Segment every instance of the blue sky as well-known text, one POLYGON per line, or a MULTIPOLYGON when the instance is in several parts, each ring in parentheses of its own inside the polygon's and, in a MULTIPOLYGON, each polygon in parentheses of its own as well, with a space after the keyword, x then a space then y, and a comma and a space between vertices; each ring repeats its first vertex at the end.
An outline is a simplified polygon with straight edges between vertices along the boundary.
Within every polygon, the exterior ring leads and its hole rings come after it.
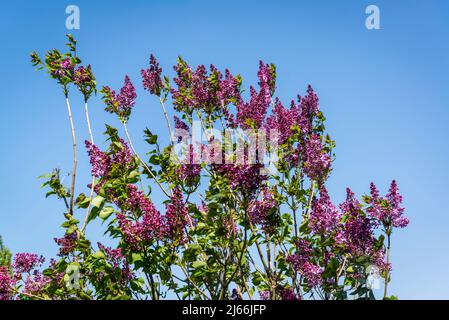
MULTIPOLYGON (((57 86, 42 73, 36 73, 30 65, 28 55, 33 49, 42 52, 53 47, 62 48, 65 42, 65 7, 70 4, 77 4, 81 11, 81 29, 73 32, 79 42, 79 52, 84 61, 92 64, 99 83, 119 87, 126 73, 137 84, 139 97, 130 126, 137 141, 146 125, 155 132, 165 133, 162 113, 156 101, 140 88, 139 69, 146 65, 150 52, 154 53, 168 73, 180 54, 192 65, 212 63, 242 74, 245 84, 255 83, 259 58, 276 64, 278 69, 278 96, 285 102, 305 91, 307 84, 311 83, 319 94, 321 107, 328 119, 327 129, 337 144, 337 158, 328 186, 334 202, 341 203, 348 185, 359 195, 369 191, 369 183, 373 180, 384 193, 392 179, 397 179, 411 223, 408 228, 398 231, 393 238, 393 281, 390 292, 402 298, 449 299, 449 218, 447 206, 449 177, 449 125, 449 3, 442 1, 292 1, 77 1, 15 1, 3 6, 0 12, 1 64, 2 75, 0 79, 1 97, 0 119, 1 149, 0 165, 1 185, 0 234, 13 252, 32 251, 52 257, 57 249, 52 239, 62 220, 63 205, 55 199, 46 199, 37 177, 57 166, 66 171, 71 169, 71 145, 64 99, 57 86), (381 30, 366 30, 365 25, 365 7, 370 4, 378 5, 381 13, 381 30)), ((106 122, 118 127, 117 120, 103 111, 103 106, 97 97, 90 105, 94 132, 99 142, 106 122)), ((81 97, 76 95, 71 99, 80 142, 88 137, 84 122, 81 97)), ((89 172, 85 151, 80 147, 79 172, 89 172)), ((89 228, 90 235, 96 237, 102 230, 99 224, 89 228)), ((78 191, 89 181, 85 175, 79 182, 78 191)), ((137 149, 144 150, 144 144, 136 144, 137 149)))

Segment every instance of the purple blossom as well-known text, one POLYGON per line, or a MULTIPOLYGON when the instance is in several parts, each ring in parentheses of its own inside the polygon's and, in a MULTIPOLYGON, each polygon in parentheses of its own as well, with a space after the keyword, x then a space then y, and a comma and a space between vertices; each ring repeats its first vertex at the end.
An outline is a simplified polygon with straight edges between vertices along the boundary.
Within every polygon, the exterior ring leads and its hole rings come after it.
POLYGON ((271 100, 271 97, 274 92, 276 88, 276 74, 274 65, 265 64, 263 61, 259 61, 259 69, 257 74, 259 79, 259 85, 261 89, 261 92, 263 92, 265 96, 265 100, 271 100))
POLYGON ((177 138, 177 143, 181 142, 182 141, 184 137, 188 137, 190 130, 189 126, 183 121, 176 116, 174 116, 175 131, 174 134, 175 138, 177 138))
POLYGON ((299 125, 303 133, 307 135, 312 132, 312 126, 314 117, 317 115, 319 110, 318 103, 319 100, 312 87, 309 84, 306 96, 302 98, 298 96, 298 102, 300 102, 301 109, 300 114, 299 125))
POLYGON ((92 167, 91 172, 94 177, 106 177, 111 169, 111 160, 108 155, 103 152, 95 145, 90 142, 91 141, 86 140, 85 143, 88 153, 92 167))
POLYGON ((320 191, 320 198, 313 201, 312 206, 312 211, 310 215, 310 225, 314 233, 319 234, 327 234, 333 232, 337 228, 341 218, 341 214, 331 201, 327 191, 325 187, 323 186, 320 191))
POLYGON ((12 275, 11 274, 10 270, 5 266, 0 266, 0 300, 11 300, 13 296, 13 289, 16 281, 12 275))
POLYGON ((74 66, 72 63, 70 58, 66 58, 61 61, 61 68, 67 70, 73 70, 74 66))
POLYGON ((142 241, 151 241, 161 236, 164 231, 160 212, 156 209, 153 203, 146 197, 142 191, 138 190, 136 186, 130 184, 127 188, 128 190, 128 199, 125 204, 128 210, 136 214, 141 220, 131 221, 122 213, 117 215, 118 224, 124 236, 125 241, 134 248, 140 248, 142 241))
POLYGON ((135 104, 135 99, 136 101, 137 95, 135 89, 129 77, 125 75, 124 86, 120 89, 120 93, 117 97, 117 100, 122 110, 127 111, 125 110, 130 110, 135 104))
POLYGON ((122 146, 119 151, 114 153, 112 156, 112 164, 118 164, 122 165, 127 168, 130 168, 133 161, 133 156, 127 142, 120 138, 119 141, 122 146))
POLYGON ((182 130, 189 131, 190 129, 188 125, 183 121, 176 116, 174 116, 174 120, 175 126, 176 129, 180 129, 182 130))
POLYGON ((386 199, 388 200, 390 205, 388 209, 387 217, 391 219, 391 224, 392 222, 393 227, 404 228, 409 224, 409 219, 403 216, 403 212, 406 210, 402 206, 402 196, 399 192, 396 181, 393 180, 390 187, 388 194, 386 195, 386 199))
POLYGON ((184 229, 187 224, 191 219, 189 215, 188 209, 184 203, 182 194, 180 189, 176 187, 173 190, 173 194, 171 197, 170 202, 166 206, 165 222, 167 237, 172 240, 176 244, 184 244, 187 240, 184 229))
POLYGON ((277 291, 279 295, 282 300, 288 300, 292 301, 297 300, 301 300, 299 296, 297 295, 296 294, 293 289, 284 287, 285 286, 279 286, 277 287, 277 291))
POLYGON ((304 170, 308 177, 313 180, 317 181, 321 181, 325 177, 328 172, 330 168, 331 162, 331 158, 323 149, 320 136, 316 134, 312 134, 306 142, 305 146, 304 155, 304 170))
POLYGON ((314 287, 320 285, 322 282, 322 276, 323 270, 321 267, 311 263, 308 260, 301 268, 301 273, 307 281, 307 285, 310 287, 314 287))
POLYGON ((237 103, 241 100, 240 91, 240 84, 238 80, 234 77, 227 68, 225 71, 225 79, 219 81, 219 89, 217 93, 218 100, 219 100, 222 106, 226 106, 229 103, 233 101, 237 103))
POLYGON ((103 87, 102 91, 104 95, 102 100, 105 102, 106 106, 105 110, 108 112, 117 114, 121 119, 122 121, 126 121, 129 117, 131 110, 135 103, 137 96, 135 89, 129 77, 125 75, 124 86, 120 89, 120 93, 118 94, 107 86, 103 87))
POLYGON ((54 238, 54 240, 60 248, 59 249, 59 256, 65 256, 69 254, 75 250, 76 246, 77 237, 75 233, 73 233, 69 235, 65 235, 64 237, 57 239, 59 238, 54 238))
POLYGON ((310 287, 318 286, 321 282, 321 275, 323 271, 322 268, 316 265, 310 261, 312 254, 312 249, 309 241, 303 239, 299 239, 296 245, 296 253, 288 256, 287 255, 286 262, 292 265, 293 269, 303 275, 309 286, 310 287))
POLYGON ((259 294, 261 300, 270 300, 270 291, 266 290, 264 291, 260 291, 259 294))
POLYGON ((389 191, 385 198, 380 197, 377 189, 375 185, 371 181, 370 187, 370 191, 371 197, 370 202, 371 206, 367 210, 373 218, 377 220, 385 226, 390 226, 398 228, 403 228, 407 226, 409 222, 408 218, 404 217, 403 214, 405 210, 402 206, 402 197, 399 192, 396 181, 393 180, 390 187, 389 191))
POLYGON ((116 275, 118 270, 120 273, 120 281, 123 285, 127 285, 128 281, 134 278, 134 275, 132 271, 130 266, 127 261, 127 256, 124 254, 122 249, 120 248, 113 249, 105 246, 98 242, 99 249, 104 252, 107 262, 111 265, 114 270, 114 275, 116 275))
POLYGON ((24 253, 19 253, 15 255, 14 260, 12 266, 16 274, 17 273, 27 273, 31 271, 33 269, 39 267, 43 264, 45 260, 43 256, 40 256, 36 254, 24 253))
POLYGON ((251 201, 248 209, 249 217, 253 224, 262 225, 262 228, 267 232, 273 231, 274 227, 273 222, 269 220, 269 215, 271 211, 278 206, 277 202, 274 198, 273 194, 268 188, 264 188, 261 193, 262 193, 261 200, 256 199, 251 201))
POLYGON ((261 174, 262 164, 246 164, 245 160, 243 164, 219 164, 214 166, 216 171, 224 176, 229 180, 230 186, 233 189, 239 190, 251 198, 254 194, 260 187, 263 181, 267 180, 267 176, 261 174))
POLYGON ((28 276, 26 280, 25 279, 25 284, 23 292, 26 294, 33 294, 35 295, 40 293, 44 288, 46 286, 52 281, 50 277, 45 276, 40 272, 36 270, 35 270, 32 275, 28 276))
POLYGON ((241 101, 237 106, 237 116, 236 120, 239 125, 244 129, 258 128, 262 127, 267 113, 268 107, 271 102, 271 97, 268 97, 264 91, 257 92, 254 87, 250 86, 250 101, 248 102, 241 101))
POLYGON ((353 193, 348 187, 347 190, 347 196, 345 201, 340 206, 340 208, 348 217, 345 223, 342 237, 343 237, 345 246, 350 254, 355 257, 366 256, 370 256, 373 254, 374 250, 373 246, 375 242, 374 231, 375 226, 374 222, 360 211, 360 205, 353 193))
POLYGON ((279 143, 282 144, 286 143, 288 139, 292 136, 293 132, 293 126, 297 124, 299 116, 299 110, 294 101, 292 101, 290 109, 286 109, 282 104, 276 97, 275 106, 273 110, 273 114, 268 117, 266 123, 267 127, 271 130, 277 130, 279 134, 279 143))
POLYGON ((146 69, 141 69, 141 74, 143 83, 143 87, 151 93, 156 95, 160 96, 163 85, 161 78, 162 68, 160 68, 159 64, 152 53, 150 56, 150 68, 145 70, 146 69))
POLYGON ((86 69, 84 66, 80 66, 76 68, 74 75, 74 82, 78 85, 82 85, 90 82, 93 81, 92 73, 90 69, 92 69, 91 68, 90 64, 86 69))

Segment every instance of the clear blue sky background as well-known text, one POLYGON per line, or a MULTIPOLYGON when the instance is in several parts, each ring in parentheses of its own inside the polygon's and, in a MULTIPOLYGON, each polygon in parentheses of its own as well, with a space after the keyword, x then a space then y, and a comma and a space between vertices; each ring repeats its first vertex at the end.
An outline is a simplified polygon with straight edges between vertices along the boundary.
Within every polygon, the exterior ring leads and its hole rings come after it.
MULTIPOLYGON (((152 51, 159 59, 162 66, 172 74, 171 66, 180 54, 193 65, 213 63, 242 74, 246 84, 254 84, 259 58, 278 66, 278 96, 286 102, 312 84, 320 96, 321 107, 328 119, 327 129, 337 143, 337 158, 328 186, 335 202, 340 203, 344 198, 345 187, 350 186, 359 196, 367 191, 372 180, 385 192, 392 178, 398 180, 411 223, 407 229, 399 230, 393 237, 393 280, 391 292, 402 298, 449 298, 449 219, 447 206, 449 177, 449 125, 449 3, 445 1, 221 1, 75 1, 81 10, 81 30, 73 32, 79 42, 79 52, 84 61, 92 64, 99 83, 118 87, 128 73, 138 88, 139 99, 130 125, 137 141, 146 125, 156 132, 164 133, 162 114, 155 99, 141 90, 139 73, 152 51), (370 4, 379 5, 381 12, 381 30, 366 30, 365 25, 365 7, 370 4)), ((32 251, 52 257, 57 249, 52 239, 62 221, 62 204, 55 199, 45 199, 37 177, 57 166, 70 171, 72 153, 64 97, 55 84, 42 73, 36 73, 30 65, 28 55, 33 50, 43 51, 55 47, 63 48, 65 29, 65 7, 73 2, 61 1, 14 1, 3 5, 0 11, 1 67, 0 87, 1 97, 0 120, 1 149, 0 166, 1 184, 0 234, 13 252, 32 251)), ((91 104, 93 126, 98 142, 105 122, 118 126, 117 120, 103 111, 103 106, 97 97, 91 104)), ((87 138, 80 96, 71 98, 80 141, 87 138)), ((81 146, 79 172, 85 173, 78 185, 78 191, 89 182, 86 152, 81 146)), ((89 228, 91 237, 102 232, 98 224, 89 228)), ((144 151, 144 145, 138 143, 137 148, 144 151)))

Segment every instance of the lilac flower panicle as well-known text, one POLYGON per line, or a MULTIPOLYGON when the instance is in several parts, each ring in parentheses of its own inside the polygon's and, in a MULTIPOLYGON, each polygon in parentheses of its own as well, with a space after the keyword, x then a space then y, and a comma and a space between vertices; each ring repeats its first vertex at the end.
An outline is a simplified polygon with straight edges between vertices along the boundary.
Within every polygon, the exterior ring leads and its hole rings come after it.
POLYGON ((341 214, 337 208, 332 203, 325 187, 323 186, 320 191, 320 198, 317 200, 315 199, 312 204, 312 211, 310 217, 310 224, 313 232, 317 234, 329 234, 336 230, 338 226, 341 219, 341 214))
POLYGON ((409 223, 409 219, 403 216, 405 210, 402 206, 402 196, 399 192, 397 184, 395 180, 393 180, 390 187, 388 194, 387 193, 386 198, 389 202, 390 206, 388 214, 390 219, 393 226, 398 228, 402 228, 406 227, 409 223))
POLYGON ((119 140, 122 147, 118 152, 115 152, 112 156, 111 163, 114 164, 119 164, 127 168, 130 168, 134 158, 132 153, 129 147, 127 142, 120 138, 119 140))
POLYGON ((70 58, 66 58, 61 61, 61 68, 67 70, 73 70, 74 66, 72 63, 70 58))
POLYGON ((131 269, 131 267, 127 261, 127 256, 123 252, 121 248, 114 249, 107 247, 100 243, 97 244, 101 251, 103 251, 106 257, 106 261, 112 266, 114 270, 120 270, 120 281, 122 285, 126 285, 129 281, 136 277, 131 269))
POLYGON ((184 203, 182 194, 180 188, 174 188, 170 203, 166 205, 165 223, 166 227, 167 237, 177 244, 184 244, 187 240, 184 229, 188 222, 190 218, 188 210, 184 203))
POLYGON ((267 128, 273 130, 277 130, 280 134, 279 141, 280 145, 286 143, 289 138, 293 135, 293 127, 297 124, 299 116, 299 111, 293 100, 290 109, 286 109, 282 104, 276 97, 275 106, 273 110, 273 114, 268 117, 266 123, 267 128))
POLYGON ((161 237, 161 236, 164 231, 163 221, 160 212, 155 207, 153 203, 148 199, 142 191, 138 190, 136 186, 130 184, 128 187, 128 200, 126 201, 126 205, 129 211, 133 212, 139 216, 141 220, 132 221, 126 217, 123 213, 117 214, 117 219, 120 229, 123 234, 125 240, 132 248, 140 248, 144 241, 145 242, 152 241, 161 237))
POLYGON ((35 270, 32 275, 30 275, 26 278, 23 293, 28 294, 38 295, 45 287, 46 286, 51 283, 52 279, 48 276, 44 276, 40 271, 35 270))
POLYGON ((75 233, 73 233, 69 235, 65 235, 64 237, 57 239, 59 238, 54 238, 54 240, 57 244, 59 247, 59 256, 64 256, 68 255, 74 251, 76 247, 76 245, 77 237, 75 233))
POLYGON ((373 182, 370 185, 370 196, 371 194, 370 202, 370 206, 367 210, 372 217, 381 223, 386 226, 391 226, 397 228, 403 228, 408 225, 409 221, 403 214, 405 210, 402 206, 402 197, 399 192, 396 181, 393 180, 390 187, 389 191, 385 198, 380 197, 377 189, 373 182))
POLYGON ((161 78, 162 68, 160 68, 159 64, 152 53, 150 56, 150 68, 145 70, 146 69, 141 69, 141 74, 143 83, 143 87, 151 93, 155 95, 160 96, 163 87, 163 83, 161 78))
POLYGON ((129 77, 125 75, 124 86, 120 89, 120 93, 118 94, 108 86, 104 86, 102 90, 103 96, 103 101, 105 102, 106 106, 105 110, 110 113, 114 113, 118 115, 121 121, 127 121, 131 112, 132 108, 134 107, 137 96, 135 88, 132 83, 129 77))
POLYGON ((298 96, 298 100, 300 104, 301 109, 300 110, 300 114, 299 125, 303 133, 307 135, 311 133, 313 124, 314 117, 318 114, 319 109, 318 102, 319 101, 318 97, 310 85, 308 87, 306 96, 302 98, 298 96))
POLYGON ((137 97, 137 95, 134 87, 129 77, 125 75, 124 86, 121 88, 120 93, 117 97, 117 100, 122 110, 125 111, 131 110, 131 108, 135 105, 135 101, 137 97))
POLYGON ((90 142, 91 141, 86 140, 85 143, 88 153, 92 167, 91 172, 94 177, 106 177, 111 169, 111 160, 108 155, 103 152, 95 145, 90 142))
POLYGON ((262 190, 262 196, 260 201, 256 199, 251 201, 248 208, 249 216, 253 224, 261 225, 263 229, 267 232, 274 231, 275 226, 272 221, 269 220, 269 214, 272 209, 278 206, 277 202, 274 198, 273 192, 266 188, 262 190))
POLYGON ((15 272, 18 273, 27 273, 36 268, 41 266, 44 262, 45 260, 43 256, 40 256, 36 254, 24 253, 19 253, 15 255, 14 260, 12 266, 15 272))
POLYGON ((10 270, 5 266, 0 266, 0 301, 3 300, 11 300, 13 297, 13 289, 15 285, 16 281, 14 278, 11 274, 10 270))
POLYGON ((323 149, 320 136, 316 134, 312 134, 306 143, 304 153, 304 170, 309 178, 316 181, 320 181, 325 178, 327 174, 330 169, 331 163, 331 159, 329 155, 323 149))

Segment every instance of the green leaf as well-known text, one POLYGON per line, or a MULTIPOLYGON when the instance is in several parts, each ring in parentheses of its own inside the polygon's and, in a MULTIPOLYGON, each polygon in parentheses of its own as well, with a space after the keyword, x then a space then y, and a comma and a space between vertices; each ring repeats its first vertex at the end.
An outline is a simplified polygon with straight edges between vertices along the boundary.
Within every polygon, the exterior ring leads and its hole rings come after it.
POLYGON ((114 213, 114 208, 110 206, 104 208, 100 211, 99 216, 102 220, 105 220, 109 218, 112 213, 114 213))
POLYGON ((207 266, 207 263, 203 261, 196 261, 192 263, 192 267, 195 269, 197 269, 207 266))
POLYGON ((102 251, 98 251, 94 253, 91 256, 96 259, 104 259, 105 257, 104 253, 102 251))
POLYGON ((100 208, 103 203, 105 199, 101 196, 96 196, 92 201, 91 203, 93 207, 95 207, 100 208))

